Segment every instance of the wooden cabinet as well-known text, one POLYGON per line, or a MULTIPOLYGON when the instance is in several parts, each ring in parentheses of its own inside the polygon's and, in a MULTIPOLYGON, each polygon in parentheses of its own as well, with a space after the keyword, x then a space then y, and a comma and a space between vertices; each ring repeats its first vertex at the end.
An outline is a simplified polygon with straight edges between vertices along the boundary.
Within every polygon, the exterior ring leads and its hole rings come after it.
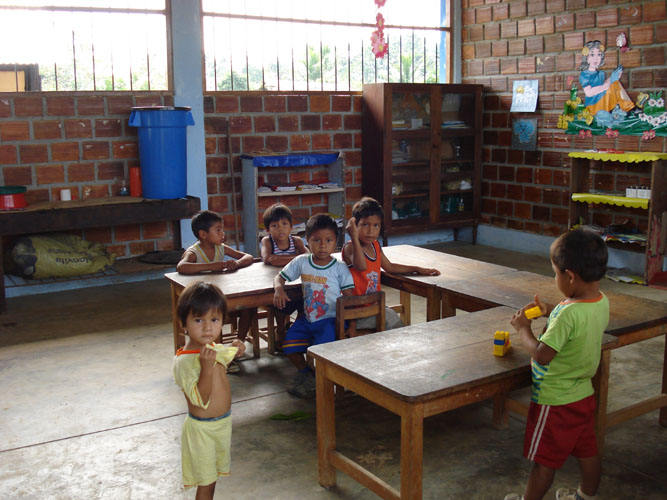
MULTIPOLYGON (((663 263, 665 255, 665 241, 667 228, 667 153, 641 153, 627 152, 623 154, 592 152, 571 152, 571 157, 569 217, 570 227, 579 223, 589 224, 593 222, 594 212, 600 213, 604 211, 603 207, 620 206, 631 215, 633 210, 638 213, 636 218, 647 218, 646 232, 641 239, 645 240, 642 244, 632 243, 618 243, 612 239, 608 239, 609 246, 626 250, 635 250, 646 253, 644 279, 647 284, 667 286, 667 273, 663 271, 663 263), (633 171, 641 169, 643 173, 634 175, 649 179, 651 194, 649 199, 633 198, 626 198, 621 190, 625 188, 622 184, 622 179, 633 178, 633 171), (608 176, 616 172, 615 192, 596 192, 595 176, 608 176), (589 210, 589 204, 596 209, 589 210), (606 161, 610 164, 605 168, 606 161)), ((611 237, 606 233, 605 238, 611 237)))
MULTIPOLYGON (((259 199, 268 200, 272 203, 282 202, 295 210, 290 201, 308 195, 313 195, 326 198, 326 210, 318 210, 319 205, 309 206, 310 215, 320 212, 327 212, 342 219, 342 228, 340 226, 338 248, 342 245, 345 223, 345 190, 343 184, 343 156, 338 153, 309 153, 297 154, 245 155, 241 157, 242 165, 242 182, 244 251, 258 258, 260 254, 258 227, 263 212, 268 202, 261 209, 259 199), (295 188, 292 190, 258 192, 258 187, 269 185, 272 178, 277 178, 284 188, 295 188), (313 186, 319 189, 300 190, 297 184, 313 186), (317 176, 317 168, 326 170, 322 179, 317 176), (307 174, 304 178, 304 169, 309 169, 307 174)), ((293 220, 294 224, 307 221, 305 220, 293 220)))
POLYGON ((482 85, 462 84, 387 84, 367 84, 363 86, 363 116, 362 137, 363 177, 362 186, 363 194, 377 199, 385 209, 384 242, 386 246, 388 235, 416 232, 445 228, 473 227, 473 243, 480 218, 480 184, 482 141, 482 85))

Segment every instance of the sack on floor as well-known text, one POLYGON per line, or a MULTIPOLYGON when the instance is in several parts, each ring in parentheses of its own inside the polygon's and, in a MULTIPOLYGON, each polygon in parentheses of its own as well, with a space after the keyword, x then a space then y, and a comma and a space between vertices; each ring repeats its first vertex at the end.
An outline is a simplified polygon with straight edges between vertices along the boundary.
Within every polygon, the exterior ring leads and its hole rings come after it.
POLYGON ((108 254, 104 246, 100 243, 86 241, 77 236, 68 234, 52 234, 50 235, 35 235, 21 238, 15 242, 10 253, 9 272, 17 275, 35 279, 56 278, 64 278, 96 273, 102 271, 113 264, 115 258, 115 254, 108 254))

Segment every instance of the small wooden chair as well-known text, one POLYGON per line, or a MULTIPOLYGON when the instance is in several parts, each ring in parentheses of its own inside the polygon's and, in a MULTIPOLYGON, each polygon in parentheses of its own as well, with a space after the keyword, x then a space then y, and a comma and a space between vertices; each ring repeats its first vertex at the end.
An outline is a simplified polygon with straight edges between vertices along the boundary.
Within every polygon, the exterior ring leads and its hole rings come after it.
POLYGON ((338 340, 347 337, 352 337, 369 333, 383 331, 385 326, 385 295, 383 291, 379 291, 367 295, 355 296, 339 296, 336 303, 336 335, 338 340), (376 330, 357 330, 356 325, 356 320, 371 316, 376 316, 376 330), (345 328, 345 321, 349 321, 349 326, 347 330, 345 328))

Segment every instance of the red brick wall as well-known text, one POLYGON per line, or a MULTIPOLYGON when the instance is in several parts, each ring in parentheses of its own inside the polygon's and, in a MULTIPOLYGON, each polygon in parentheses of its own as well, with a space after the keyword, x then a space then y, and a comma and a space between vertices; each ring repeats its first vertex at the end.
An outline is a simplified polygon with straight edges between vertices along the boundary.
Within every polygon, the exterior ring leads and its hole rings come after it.
MULTIPOLYGON (((568 97, 567 78, 571 76, 578 82, 581 49, 586 41, 599 39, 606 47, 604 71, 608 74, 620 63, 625 67, 621 81, 633 100, 641 90, 658 90, 667 87, 666 49, 667 45, 666 1, 576 0, 533 0, 529 1, 463 0, 462 63, 463 82, 485 84, 482 197, 484 221, 497 226, 555 236, 567 228, 567 209, 569 197, 569 159, 566 153, 577 150, 613 148, 630 151, 667 151, 665 137, 646 142, 635 136, 621 136, 615 139, 599 136, 588 139, 578 139, 557 128, 557 120, 568 97), (540 92, 537 112, 530 115, 538 118, 538 151, 511 150, 511 128, 513 115, 509 113, 513 80, 538 79, 540 92), (616 36, 623 31, 628 35, 630 51, 621 54, 615 45, 616 36)), ((593 175, 597 188, 623 190, 629 184, 648 184, 647 171, 607 163, 599 174, 593 175)), ((622 209, 599 208, 593 221, 601 225, 630 219, 643 228, 646 224, 646 211, 622 209)))
MULTIPOLYGON (((138 165, 138 148, 136 128, 127 126, 132 106, 169 105, 173 103, 172 97, 164 93, 143 93, 139 95, 100 93, 32 93, 24 95, 5 93, 0 95, 0 185, 27 185, 26 199, 29 204, 41 201, 59 200, 61 188, 70 188, 73 198, 114 196, 118 194, 121 179, 128 179, 129 167, 138 165)), ((86 239, 100 242, 121 258, 156 250, 172 249, 171 224, 159 222, 149 224, 90 229, 78 233, 86 239)))
MULTIPOLYGON (((357 93, 334 94, 324 93, 225 93, 208 93, 204 99, 207 168, 208 207, 224 216, 228 241, 234 241, 234 231, 232 191, 228 160, 227 120, 230 120, 233 163, 239 225, 242 212, 240 154, 267 149, 277 153, 292 153, 340 151, 344 153, 345 163, 346 211, 350 214, 352 204, 361 197, 361 95, 357 93)), ((261 198, 260 210, 277 201, 287 204, 292 209, 295 222, 305 222, 310 215, 326 210, 326 195, 305 195, 261 198)), ((306 172, 302 169, 280 169, 274 174, 280 178, 263 178, 266 183, 303 182, 326 181, 326 172, 322 169, 310 169, 306 172)))

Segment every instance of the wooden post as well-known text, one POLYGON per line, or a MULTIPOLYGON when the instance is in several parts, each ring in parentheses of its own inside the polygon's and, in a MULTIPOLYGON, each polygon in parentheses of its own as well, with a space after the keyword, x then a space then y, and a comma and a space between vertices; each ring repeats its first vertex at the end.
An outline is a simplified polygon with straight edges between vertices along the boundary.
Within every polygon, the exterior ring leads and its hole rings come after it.
POLYGON ((400 474, 401 478, 401 499, 412 500, 422 500, 422 492, 423 454, 423 404, 411 404, 405 406, 402 412, 401 421, 401 470, 400 474))

